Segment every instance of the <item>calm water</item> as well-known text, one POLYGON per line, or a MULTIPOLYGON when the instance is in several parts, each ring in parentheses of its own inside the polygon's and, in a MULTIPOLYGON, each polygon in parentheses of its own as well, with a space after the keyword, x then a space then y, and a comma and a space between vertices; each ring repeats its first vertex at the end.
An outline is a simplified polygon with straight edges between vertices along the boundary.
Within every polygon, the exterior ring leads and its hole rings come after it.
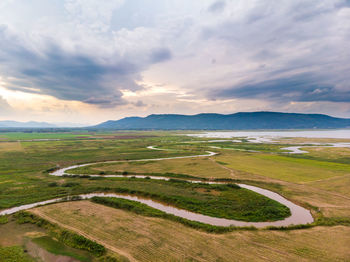
POLYGON ((350 129, 345 129, 343 130, 315 130, 293 131, 229 131, 213 132, 209 132, 197 134, 190 134, 189 136, 203 137, 214 138, 228 138, 243 137, 247 137, 252 139, 256 139, 262 142, 265 140, 269 140, 274 138, 289 137, 294 137, 317 138, 331 138, 346 139, 350 139, 350 129))

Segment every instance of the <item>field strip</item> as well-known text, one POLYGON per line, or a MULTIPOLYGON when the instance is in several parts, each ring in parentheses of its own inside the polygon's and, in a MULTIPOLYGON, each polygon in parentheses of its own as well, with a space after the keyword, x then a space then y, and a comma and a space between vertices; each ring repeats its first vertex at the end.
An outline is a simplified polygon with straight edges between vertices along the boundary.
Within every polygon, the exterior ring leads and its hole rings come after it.
POLYGON ((138 261, 134 258, 128 253, 124 251, 106 243, 100 239, 97 238, 88 234, 83 231, 68 225, 60 222, 51 217, 48 216, 36 209, 37 210, 32 210, 31 212, 41 217, 42 218, 47 220, 58 225, 59 226, 75 232, 91 240, 99 243, 106 247, 108 249, 116 253, 126 257, 132 262, 136 262, 138 261))

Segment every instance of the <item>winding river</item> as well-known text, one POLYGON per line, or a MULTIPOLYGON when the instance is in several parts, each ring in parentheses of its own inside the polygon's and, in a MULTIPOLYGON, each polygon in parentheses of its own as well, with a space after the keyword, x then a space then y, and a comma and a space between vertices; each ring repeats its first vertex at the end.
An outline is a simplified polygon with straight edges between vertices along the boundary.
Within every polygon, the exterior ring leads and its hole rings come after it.
MULTIPOLYGON (((217 226, 235 226, 239 227, 248 226, 253 226, 259 228, 270 226, 287 226, 304 224, 308 224, 314 221, 310 211, 293 203, 280 195, 274 192, 254 186, 243 184, 237 184, 241 187, 258 193, 276 201, 288 207, 292 215, 282 220, 269 222, 248 222, 230 219, 220 218, 208 216, 192 212, 161 203, 148 199, 136 196, 111 193, 103 193, 99 192, 95 193, 77 195, 81 199, 89 199, 96 196, 103 197, 112 197, 126 199, 139 202, 167 213, 190 220, 217 226)), ((187 156, 161 158, 151 159, 125 160, 98 162, 76 165, 59 169, 49 174, 57 177, 65 175, 71 176, 77 174, 70 174, 68 171, 72 169, 102 163, 134 162, 141 161, 157 161, 175 159, 202 157, 207 157, 215 155, 217 153, 207 151, 208 154, 187 156)), ((64 201, 75 200, 77 196, 68 196, 70 197, 58 198, 15 207, 0 211, 0 215, 5 215, 12 214, 19 211, 28 209, 43 205, 61 202, 64 201)), ((133 177, 163 180, 169 180, 170 178, 166 177, 152 176, 133 175, 133 177)), ((196 183, 222 184, 224 182, 206 182, 199 180, 186 180, 187 182, 196 183)), ((92 177, 129 177, 122 175, 89 175, 92 177)), ((160 150, 152 146, 151 146, 147 149, 160 150)))

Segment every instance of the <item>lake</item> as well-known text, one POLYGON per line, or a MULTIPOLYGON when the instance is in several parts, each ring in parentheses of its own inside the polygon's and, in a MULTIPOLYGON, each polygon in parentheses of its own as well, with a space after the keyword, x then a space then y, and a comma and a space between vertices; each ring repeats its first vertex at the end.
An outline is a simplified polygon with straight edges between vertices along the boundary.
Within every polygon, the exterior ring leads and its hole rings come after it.
POLYGON ((268 142, 271 138, 292 137, 318 138, 329 138, 346 139, 350 139, 350 129, 345 129, 341 130, 296 130, 290 131, 292 130, 284 131, 258 131, 260 130, 252 131, 218 131, 208 132, 196 134, 189 134, 189 136, 203 137, 214 138, 228 138, 243 137, 247 137, 251 139, 255 139, 261 142, 265 141, 268 142))

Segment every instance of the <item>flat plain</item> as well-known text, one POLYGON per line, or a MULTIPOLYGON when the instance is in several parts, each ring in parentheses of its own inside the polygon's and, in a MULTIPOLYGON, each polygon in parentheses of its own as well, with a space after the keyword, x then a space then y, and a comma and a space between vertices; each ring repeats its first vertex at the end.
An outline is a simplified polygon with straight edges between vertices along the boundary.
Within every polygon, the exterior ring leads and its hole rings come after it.
POLYGON ((284 216, 281 207, 254 194, 238 193, 237 189, 231 188, 227 189, 203 184, 191 185, 178 181, 182 179, 231 179, 230 181, 254 185, 271 190, 310 210, 315 220, 311 227, 282 229, 236 229, 230 232, 212 233, 205 227, 196 228, 174 220, 150 216, 130 210, 110 207, 88 201, 79 201, 59 203, 28 210, 29 214, 34 214, 36 218, 22 223, 16 215, 1 219, 0 232, 0 257, 4 257, 3 261, 31 261, 39 258, 32 258, 23 250, 42 249, 59 259, 66 255, 80 261, 277 261, 350 261, 350 233, 350 197, 348 187, 350 180, 350 150, 345 148, 305 147, 310 153, 297 155, 287 154, 281 148, 301 141, 301 139, 282 141, 278 144, 271 144, 243 142, 216 142, 180 135, 176 132, 139 131, 141 132, 79 133, 2 133, 0 145, 0 210, 54 198, 93 192, 124 192, 128 194, 146 196, 161 202, 212 216, 231 217, 250 221, 275 219, 270 214, 258 211, 269 202, 276 219, 284 216), (106 253, 99 257, 64 242, 52 229, 36 219, 41 219, 94 241, 107 249, 106 253), (208 150, 219 154, 210 157, 190 158, 155 161, 101 163, 73 170, 72 173, 100 175, 96 178, 82 177, 54 177, 48 173, 56 168, 85 163, 118 160, 152 159, 205 154, 208 150), (157 181, 150 179, 137 179, 129 177, 137 174, 149 176, 154 175, 171 177, 174 181, 157 181), (104 178, 109 174, 125 174, 122 178, 104 178), (146 148, 150 146, 168 150, 157 150, 146 148), (47 245, 41 243, 49 238, 47 245), (59 248, 67 251, 60 253, 59 248), (257 211, 251 215, 251 210, 257 211))

